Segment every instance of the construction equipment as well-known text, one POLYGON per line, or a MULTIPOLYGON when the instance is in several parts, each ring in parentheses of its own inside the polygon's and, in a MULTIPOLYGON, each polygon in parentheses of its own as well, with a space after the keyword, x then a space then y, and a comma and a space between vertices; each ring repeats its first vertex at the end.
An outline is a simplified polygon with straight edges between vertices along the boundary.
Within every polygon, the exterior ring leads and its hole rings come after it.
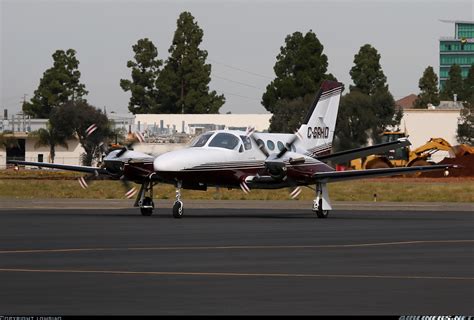
MULTIPOLYGON (((351 168, 356 170, 363 169, 388 168, 391 167, 406 167, 430 165, 431 156, 438 151, 448 151, 450 157, 457 157, 468 154, 474 154, 474 148, 466 145, 461 145, 454 147, 450 145, 447 141, 442 138, 431 138, 428 142, 414 150, 410 150, 409 146, 390 151, 386 153, 377 155, 373 155, 366 157, 352 160, 350 164, 351 168)), ((406 132, 387 132, 382 133, 382 142, 387 142, 394 141, 400 138, 407 137, 406 132)))

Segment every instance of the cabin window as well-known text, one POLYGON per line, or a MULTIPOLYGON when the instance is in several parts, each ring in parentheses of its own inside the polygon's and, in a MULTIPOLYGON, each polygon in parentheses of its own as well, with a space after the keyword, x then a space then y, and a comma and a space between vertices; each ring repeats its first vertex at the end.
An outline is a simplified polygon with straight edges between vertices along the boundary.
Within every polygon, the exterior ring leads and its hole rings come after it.
POLYGON ((283 151, 285 148, 284 144, 280 141, 277 142, 277 146, 279 150, 279 151, 283 151))
POLYGON ((273 151, 275 149, 275 145, 273 141, 269 140, 267 140, 267 146, 269 150, 273 151))
POLYGON ((203 134, 196 138, 196 139, 191 145, 191 147, 201 147, 205 145, 209 139, 213 134, 213 132, 209 132, 211 133, 207 133, 203 134))
POLYGON ((246 136, 241 135, 240 137, 243 143, 245 150, 250 150, 252 148, 252 144, 250 138, 246 136))
POLYGON ((216 147, 228 149, 232 150, 238 145, 239 141, 237 137, 232 134, 226 133, 218 133, 211 141, 208 146, 211 147, 216 147))

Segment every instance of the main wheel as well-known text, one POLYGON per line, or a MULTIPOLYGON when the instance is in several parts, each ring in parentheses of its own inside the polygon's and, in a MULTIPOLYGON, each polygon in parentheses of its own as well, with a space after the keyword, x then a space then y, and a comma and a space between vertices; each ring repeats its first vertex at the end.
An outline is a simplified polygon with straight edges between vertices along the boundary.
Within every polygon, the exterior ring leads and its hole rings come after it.
POLYGON ((173 206, 173 217, 178 219, 183 217, 183 203, 180 201, 176 201, 173 206))
POLYGON ((153 199, 152 201, 151 197, 145 197, 142 202, 140 209, 142 215, 145 216, 151 216, 153 212, 154 206, 153 199))
POLYGON ((318 218, 327 218, 329 214, 329 210, 317 210, 316 213, 318 218))

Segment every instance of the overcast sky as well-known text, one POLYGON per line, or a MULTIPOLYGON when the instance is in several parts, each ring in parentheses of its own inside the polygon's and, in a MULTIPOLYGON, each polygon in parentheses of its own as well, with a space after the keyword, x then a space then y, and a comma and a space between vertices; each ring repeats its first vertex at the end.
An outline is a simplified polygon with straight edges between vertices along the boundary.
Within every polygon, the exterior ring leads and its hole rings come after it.
POLYGON ((226 102, 219 112, 246 113, 266 113, 260 103, 263 92, 274 76, 273 69, 277 56, 286 36, 297 31, 305 33, 311 29, 322 43, 329 62, 329 71, 348 87, 352 83, 349 72, 353 64, 354 56, 362 45, 369 43, 379 51, 383 70, 387 78, 390 90, 396 99, 418 91, 418 81, 426 67, 431 64, 437 73, 439 69, 438 44, 440 36, 454 36, 454 24, 441 23, 438 19, 459 20, 474 20, 474 0, 352 1, 284 1, 280 0, 254 1, 204 1, 198 0, 176 1, 85 1, 1 0, 1 62, 0 97, 1 109, 8 108, 10 113, 19 111, 24 93, 30 100, 44 71, 52 66, 52 55, 55 50, 74 48, 80 63, 81 80, 89 91, 88 102, 98 107, 106 106, 108 111, 128 112, 129 93, 122 92, 118 80, 130 78, 130 72, 125 63, 133 57, 132 45, 142 38, 148 37, 158 48, 158 58, 166 60, 179 13, 190 11, 205 34, 200 48, 208 51, 208 63, 212 63, 211 88, 225 95, 226 102))

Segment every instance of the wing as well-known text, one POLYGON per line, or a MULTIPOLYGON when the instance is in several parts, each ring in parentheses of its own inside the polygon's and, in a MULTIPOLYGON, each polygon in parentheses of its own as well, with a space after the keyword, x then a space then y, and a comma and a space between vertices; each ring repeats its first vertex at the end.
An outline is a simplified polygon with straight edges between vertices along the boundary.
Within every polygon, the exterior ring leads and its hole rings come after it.
POLYGON ((36 166, 39 167, 52 168, 71 171, 90 173, 97 174, 95 173, 102 174, 109 174, 109 173, 105 168, 101 168, 88 166, 81 166, 69 165, 49 163, 37 162, 18 161, 10 160, 6 162, 8 163, 18 165, 36 166))
POLYGON ((323 172, 315 173, 312 177, 313 182, 332 182, 350 180, 386 176, 390 176, 426 171, 446 170, 450 168, 457 168, 457 165, 431 165, 429 166, 408 167, 398 168, 389 168, 375 169, 359 170, 339 171, 323 172))
POLYGON ((390 150, 398 149, 404 147, 411 145, 407 138, 402 138, 395 141, 389 142, 361 148, 348 150, 327 155, 317 157, 318 160, 326 162, 331 161, 335 163, 342 163, 351 160, 375 154, 380 154, 390 150))

